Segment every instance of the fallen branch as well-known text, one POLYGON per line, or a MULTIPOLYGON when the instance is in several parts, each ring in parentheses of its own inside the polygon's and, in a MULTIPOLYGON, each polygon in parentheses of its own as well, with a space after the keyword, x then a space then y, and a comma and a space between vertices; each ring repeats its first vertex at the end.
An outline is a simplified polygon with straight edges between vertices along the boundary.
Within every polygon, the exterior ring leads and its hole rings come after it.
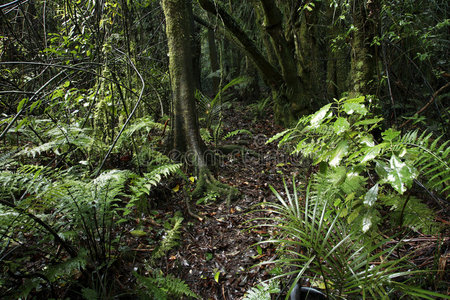
MULTIPOLYGON (((421 113, 429 107, 434 101, 437 96, 444 90, 450 86, 450 82, 449 82, 443 86, 434 93, 431 98, 426 105, 422 107, 419 111, 418 111, 413 115, 417 115, 421 113)), ((399 128, 401 128, 405 126, 411 122, 413 120, 411 119, 410 119, 401 124, 399 128)))

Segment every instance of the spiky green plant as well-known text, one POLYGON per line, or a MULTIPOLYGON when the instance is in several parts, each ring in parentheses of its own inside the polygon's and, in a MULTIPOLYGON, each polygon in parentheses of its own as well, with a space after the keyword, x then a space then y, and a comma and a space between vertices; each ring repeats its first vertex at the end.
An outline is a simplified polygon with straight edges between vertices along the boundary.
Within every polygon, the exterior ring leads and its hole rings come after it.
POLYGON ((389 247, 390 238, 382 238, 367 240, 359 230, 355 230, 335 210, 331 199, 311 200, 311 184, 304 190, 304 200, 297 189, 294 177, 293 182, 293 192, 289 191, 287 184, 284 182, 285 192, 284 196, 271 187, 279 203, 265 202, 262 210, 268 217, 256 218, 260 226, 273 228, 273 232, 278 233, 271 238, 259 243, 273 243, 279 248, 278 259, 261 263, 281 266, 284 272, 273 279, 292 275, 295 279, 289 293, 299 280, 306 280, 322 288, 330 299, 388 299, 407 295, 407 297, 432 299, 437 296, 442 296, 437 293, 421 289, 415 286, 417 276, 423 273, 419 271, 412 271, 412 266, 408 261, 408 256, 398 257, 395 250, 401 247, 401 242, 389 247))

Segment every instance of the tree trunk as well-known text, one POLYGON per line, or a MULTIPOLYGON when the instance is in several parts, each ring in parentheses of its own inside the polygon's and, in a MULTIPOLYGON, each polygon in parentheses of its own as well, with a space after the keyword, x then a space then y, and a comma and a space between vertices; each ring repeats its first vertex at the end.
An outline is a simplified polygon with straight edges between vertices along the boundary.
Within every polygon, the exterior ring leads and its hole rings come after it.
POLYGON ((365 0, 354 0, 353 15, 353 20, 356 30, 354 33, 352 41, 351 64, 350 80, 351 84, 351 96, 355 96, 373 94, 376 89, 373 80, 375 79, 376 71, 376 54, 377 54, 375 46, 371 45, 377 29, 377 21, 379 13, 379 0, 369 0, 366 7, 365 0))
POLYGON ((215 40, 215 35, 213 30, 211 29, 207 29, 208 48, 209 50, 209 58, 211 70, 212 74, 213 72, 212 81, 212 87, 213 89, 212 94, 214 95, 218 93, 219 89, 220 80, 219 75, 219 69, 218 54, 216 45, 215 40))
POLYGON ((265 27, 272 39, 273 49, 281 68, 281 75, 276 69, 260 52, 253 41, 248 36, 239 26, 237 22, 219 5, 214 3, 210 0, 199 0, 199 3, 203 9, 219 17, 223 22, 229 33, 226 37, 239 46, 252 60, 261 73, 265 82, 272 88, 275 102, 275 117, 277 121, 288 125, 299 116, 310 112, 308 103, 303 96, 304 92, 302 83, 297 75, 297 69, 293 49, 290 48, 282 32, 282 16, 280 11, 272 0, 262 0, 261 2, 265 16, 265 27))
POLYGON ((164 12, 166 19, 166 32, 168 41, 169 55, 169 68, 173 98, 174 115, 173 126, 173 148, 183 153, 189 151, 193 155, 196 162, 200 168, 206 166, 202 154, 204 149, 204 145, 200 137, 194 96, 195 88, 193 74, 194 73, 192 59, 191 35, 189 31, 191 27, 188 8, 186 0, 163 0, 162 3, 164 12))
POLYGON ((173 130, 173 147, 174 149, 186 154, 189 161, 193 163, 196 168, 198 176, 198 183, 196 188, 192 194, 193 197, 199 197, 212 190, 227 195, 227 202, 239 194, 237 190, 219 182, 213 177, 208 167, 204 154, 205 146, 200 136, 194 96, 194 86, 192 53, 190 25, 189 9, 188 5, 192 5, 189 0, 163 0, 162 5, 166 20, 166 31, 168 43, 169 57, 169 70, 171 81, 171 85, 173 96, 174 117, 173 130))

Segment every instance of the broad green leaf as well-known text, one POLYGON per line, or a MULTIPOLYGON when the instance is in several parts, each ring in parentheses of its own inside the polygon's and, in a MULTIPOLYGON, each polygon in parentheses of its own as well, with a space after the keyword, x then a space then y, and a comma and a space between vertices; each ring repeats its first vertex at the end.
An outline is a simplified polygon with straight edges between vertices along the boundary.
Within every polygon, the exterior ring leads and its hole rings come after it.
POLYGON ((331 103, 329 104, 324 106, 312 116, 310 123, 313 128, 318 127, 323 121, 327 115, 328 112, 332 104, 331 103))
POLYGON ((373 140, 373 138, 374 137, 370 136, 365 135, 360 138, 360 143, 369 147, 371 147, 375 146, 375 144, 373 140))
POLYGON ((364 125, 368 125, 375 124, 383 120, 383 118, 374 118, 370 119, 366 119, 359 121, 353 124, 356 126, 364 125))
POLYGON ((400 160, 397 156, 393 155, 390 160, 390 165, 391 171, 387 179, 388 181, 395 190, 401 194, 403 194, 406 190, 406 188, 411 186, 414 178, 417 176, 415 168, 409 166, 405 163, 400 160))
POLYGON ((365 216, 364 217, 362 221, 362 231, 365 233, 371 228, 372 224, 372 215, 369 214, 365 216))
POLYGON ((350 125, 346 118, 340 117, 338 117, 333 126, 333 129, 336 134, 339 135, 344 132, 350 128, 350 125))
POLYGON ((376 161, 375 172, 379 175, 381 180, 384 181, 385 177, 386 179, 390 170, 389 168, 384 162, 380 161, 376 161))
POLYGON ((380 152, 381 152, 381 148, 380 145, 379 145, 372 147, 363 149, 365 153, 365 154, 362 160, 361 159, 361 163, 364 163, 368 161, 372 160, 377 157, 380 152))
POLYGON ((330 170, 331 173, 332 171, 330 178, 330 183, 331 183, 335 186, 341 185, 345 180, 347 176, 346 169, 345 167, 341 166, 330 170))
POLYGON ((376 184, 367 192, 364 198, 364 205, 371 207, 373 206, 377 199, 378 194, 379 186, 380 185, 376 184))
POLYGON ((382 133, 383 140, 388 141, 392 141, 397 137, 399 136, 401 132, 393 129, 391 128, 390 128, 382 133))
POLYGON ((29 110, 30 112, 31 113, 34 109, 35 107, 41 104, 41 100, 38 100, 36 101, 31 105, 29 110))
POLYGON ((356 112, 357 113, 363 115, 364 115, 368 112, 364 104, 358 103, 344 103, 343 108, 344 112, 345 112, 350 115, 356 112))
POLYGON ((417 172, 414 167, 410 166, 403 162, 396 156, 392 155, 389 166, 383 163, 378 161, 375 169, 378 175, 380 176, 381 182, 386 182, 390 184, 398 193, 403 194, 409 186, 410 188, 413 181, 417 176, 417 172))
POLYGON ((342 159, 348 152, 348 144, 346 140, 342 141, 338 144, 331 157, 329 162, 330 166, 335 167, 339 165, 342 159))
POLYGON ((219 281, 219 277, 221 272, 219 271, 217 271, 214 276, 214 280, 218 283, 219 281))
POLYGON ((131 233, 130 234, 134 236, 139 237, 145 236, 148 234, 145 231, 141 230, 133 230, 129 232, 131 233))

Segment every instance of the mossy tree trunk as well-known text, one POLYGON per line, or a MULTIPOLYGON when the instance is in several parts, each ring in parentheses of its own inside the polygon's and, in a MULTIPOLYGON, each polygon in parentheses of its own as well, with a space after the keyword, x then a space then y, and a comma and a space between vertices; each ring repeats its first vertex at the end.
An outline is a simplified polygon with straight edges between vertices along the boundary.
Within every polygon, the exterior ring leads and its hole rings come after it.
POLYGON ((354 32, 352 40, 351 62, 350 81, 351 96, 358 96, 360 95, 375 94, 376 88, 374 81, 376 74, 377 48, 372 42, 377 32, 380 7, 379 0, 370 0, 366 2, 365 0, 354 0, 353 11, 353 21, 356 30, 354 32))
POLYGON ((270 0, 261 0, 265 22, 265 27, 272 40, 271 46, 281 70, 281 73, 264 57, 254 42, 242 29, 230 14, 227 13, 224 8, 210 0, 199 0, 199 3, 203 9, 219 17, 228 31, 225 35, 232 42, 238 46, 253 62, 260 72, 264 80, 272 89, 276 104, 275 107, 277 121, 287 125, 299 116, 310 112, 307 101, 305 102, 304 92, 302 83, 297 75, 297 70, 293 48, 288 45, 282 31, 282 15, 274 1, 270 0))
POLYGON ((284 80, 285 90, 281 92, 286 98, 286 103, 280 98, 275 109, 276 116, 283 118, 285 123, 289 123, 297 116, 306 114, 310 112, 308 103, 305 98, 304 86, 298 74, 297 64, 294 55, 295 51, 293 48, 293 43, 289 44, 283 32, 283 15, 273 0, 261 0, 262 7, 264 12, 264 27, 271 38, 274 51, 281 69, 281 73, 284 80))
POLYGON ((185 154, 189 161, 193 163, 196 168, 199 180, 196 189, 193 194, 194 198, 200 196, 205 192, 212 190, 222 193, 226 193, 229 199, 237 194, 236 190, 218 182, 212 175, 208 167, 204 154, 206 148, 200 136, 194 96, 195 87, 191 40, 192 25, 189 14, 191 2, 188 0, 163 0, 162 3, 166 21, 166 31, 168 43, 169 57, 169 71, 170 75, 173 100, 174 115, 173 126, 173 148, 185 154))

